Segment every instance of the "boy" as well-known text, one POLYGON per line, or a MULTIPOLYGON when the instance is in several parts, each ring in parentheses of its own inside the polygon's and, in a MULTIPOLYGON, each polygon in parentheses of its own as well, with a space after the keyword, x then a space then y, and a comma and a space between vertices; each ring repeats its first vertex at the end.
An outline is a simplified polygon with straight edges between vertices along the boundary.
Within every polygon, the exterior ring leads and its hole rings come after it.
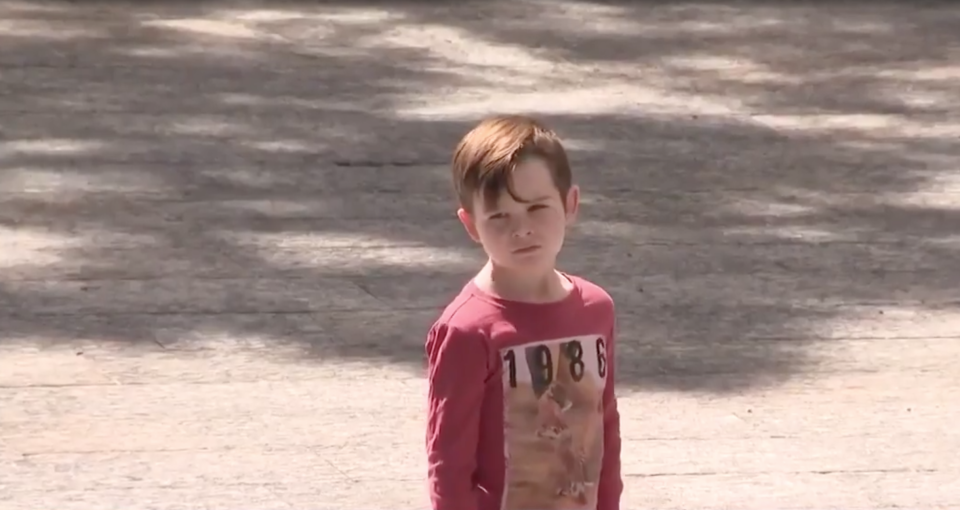
POLYGON ((573 184, 566 152, 555 134, 534 120, 520 116, 496 116, 483 121, 461 139, 452 159, 453 180, 460 204, 458 216, 470 237, 482 245, 489 261, 448 306, 429 331, 425 347, 428 360, 429 400, 426 441, 432 509, 439 510, 618 510, 621 493, 619 416, 614 391, 614 307, 611 297, 599 287, 583 279, 554 269, 567 227, 574 221, 579 205, 579 188, 573 184))

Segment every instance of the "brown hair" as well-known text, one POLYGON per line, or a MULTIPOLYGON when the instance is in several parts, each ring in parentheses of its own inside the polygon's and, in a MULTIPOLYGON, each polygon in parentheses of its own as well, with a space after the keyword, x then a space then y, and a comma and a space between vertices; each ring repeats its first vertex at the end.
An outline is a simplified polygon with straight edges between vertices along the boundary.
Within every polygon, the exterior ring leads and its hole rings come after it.
POLYGON ((461 206, 468 211, 472 209, 474 196, 479 190, 486 205, 494 204, 505 189, 517 202, 523 202, 514 191, 511 176, 517 164, 530 157, 540 157, 551 170, 553 181, 563 198, 572 186, 572 174, 566 152, 557 134, 534 119, 520 115, 499 115, 484 119, 462 138, 454 152, 452 163, 452 173, 455 190, 461 206))

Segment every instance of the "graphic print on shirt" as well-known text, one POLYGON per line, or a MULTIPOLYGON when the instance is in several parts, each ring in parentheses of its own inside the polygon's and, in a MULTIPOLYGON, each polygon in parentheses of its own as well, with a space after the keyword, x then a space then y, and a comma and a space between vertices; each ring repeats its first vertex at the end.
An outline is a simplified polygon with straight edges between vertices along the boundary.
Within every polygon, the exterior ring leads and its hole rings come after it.
POLYGON ((608 364, 605 339, 598 335, 549 340, 525 344, 500 350, 503 366, 506 472, 503 510, 535 510, 586 509, 595 508, 603 451, 603 413, 602 398, 608 364))

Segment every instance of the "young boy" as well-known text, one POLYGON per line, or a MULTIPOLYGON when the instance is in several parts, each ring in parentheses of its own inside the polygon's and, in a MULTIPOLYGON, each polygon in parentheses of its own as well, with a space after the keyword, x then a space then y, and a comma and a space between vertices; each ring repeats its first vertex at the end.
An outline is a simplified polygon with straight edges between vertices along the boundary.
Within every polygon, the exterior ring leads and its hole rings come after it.
POLYGON ((522 116, 497 116, 482 121, 460 141, 453 158, 453 178, 460 205, 457 215, 471 238, 482 245, 489 261, 450 304, 430 329, 425 347, 428 360, 429 404, 426 440, 431 501, 434 510, 618 510, 621 493, 619 416, 614 390, 614 307, 611 297, 597 285, 554 269, 567 229, 578 212, 579 190, 573 183, 566 152, 556 135, 538 122, 522 116))

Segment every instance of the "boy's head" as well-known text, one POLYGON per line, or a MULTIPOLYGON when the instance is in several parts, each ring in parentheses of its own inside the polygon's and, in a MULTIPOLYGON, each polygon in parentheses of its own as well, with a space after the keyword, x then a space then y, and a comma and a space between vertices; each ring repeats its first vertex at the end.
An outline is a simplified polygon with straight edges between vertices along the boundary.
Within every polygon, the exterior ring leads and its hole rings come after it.
POLYGON ((511 115, 490 117, 482 121, 463 137, 454 153, 452 167, 454 185, 460 204, 458 216, 472 239, 480 243, 492 261, 502 267, 533 269, 553 265, 563 243, 566 228, 575 218, 579 203, 579 190, 573 183, 567 155, 557 135, 545 126, 526 116, 511 115))

